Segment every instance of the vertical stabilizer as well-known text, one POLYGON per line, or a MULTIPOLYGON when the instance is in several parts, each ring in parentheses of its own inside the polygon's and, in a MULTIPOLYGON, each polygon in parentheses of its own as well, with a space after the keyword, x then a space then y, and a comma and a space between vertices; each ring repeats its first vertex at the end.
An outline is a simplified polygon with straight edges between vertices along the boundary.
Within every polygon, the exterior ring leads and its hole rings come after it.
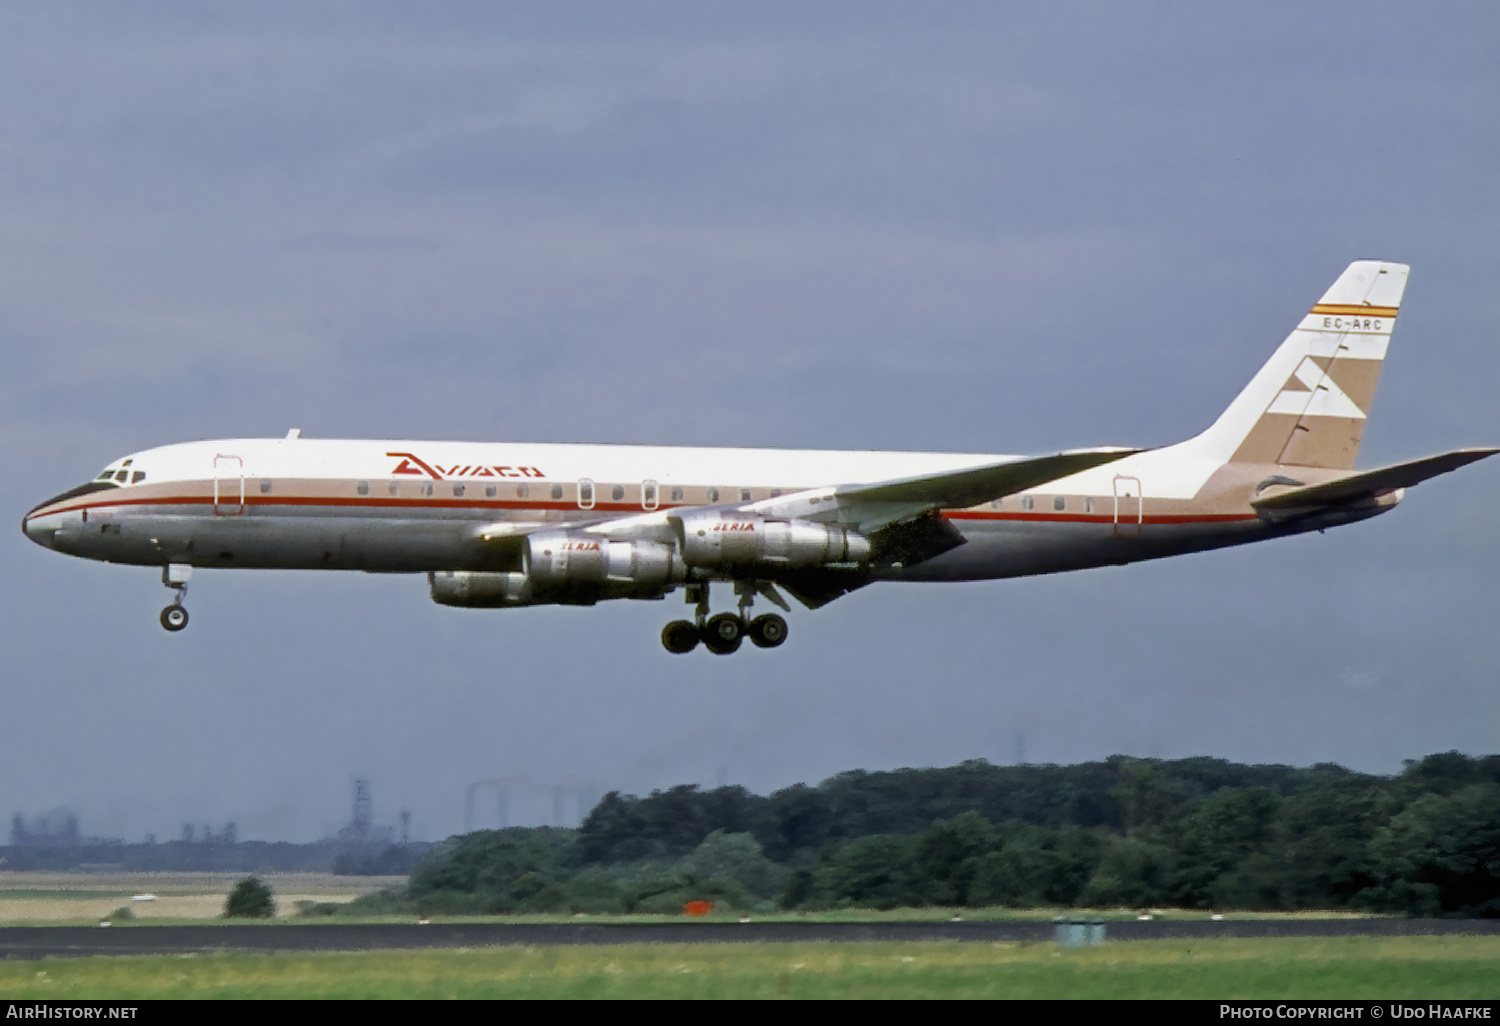
POLYGON ((1228 462, 1352 469, 1409 273, 1408 265, 1375 261, 1359 261, 1351 264, 1306 316, 1214 425, 1193 441, 1209 454, 1228 462))

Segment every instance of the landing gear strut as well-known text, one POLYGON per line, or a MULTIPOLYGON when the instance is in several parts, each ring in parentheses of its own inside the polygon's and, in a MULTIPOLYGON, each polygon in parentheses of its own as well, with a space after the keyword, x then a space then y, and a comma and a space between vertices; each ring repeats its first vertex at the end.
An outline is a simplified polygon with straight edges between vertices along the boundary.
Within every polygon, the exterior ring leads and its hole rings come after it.
POLYGON ((161 625, 170 632, 177 632, 182 630, 188 625, 189 615, 183 603, 192 573, 192 566, 187 564, 168 564, 163 571, 163 584, 175 591, 174 602, 162 610, 160 617, 161 625))
POLYGON ((695 621, 679 620, 668 624, 662 631, 662 644, 670 653, 683 654, 693 651, 700 641, 711 653, 725 655, 738 651, 747 635, 758 648, 775 648, 785 641, 788 630, 786 620, 776 614, 766 614, 750 620, 750 610, 757 591, 786 609, 785 602, 771 585, 748 581, 735 581, 735 588, 738 599, 739 613, 722 613, 709 617, 709 584, 705 582, 689 584, 686 589, 687 601, 695 604, 695 621))

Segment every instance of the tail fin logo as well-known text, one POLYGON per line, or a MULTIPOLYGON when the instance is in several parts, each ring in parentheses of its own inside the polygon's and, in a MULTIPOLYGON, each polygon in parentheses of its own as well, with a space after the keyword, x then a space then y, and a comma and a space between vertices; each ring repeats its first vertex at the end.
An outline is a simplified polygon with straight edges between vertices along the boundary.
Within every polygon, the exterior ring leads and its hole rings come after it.
POLYGON ((1366 419, 1366 413, 1340 388, 1331 375, 1311 357, 1304 357, 1282 390, 1271 403, 1267 412, 1297 416, 1317 416, 1353 419, 1366 419), (1293 387, 1294 383, 1303 387, 1293 387))

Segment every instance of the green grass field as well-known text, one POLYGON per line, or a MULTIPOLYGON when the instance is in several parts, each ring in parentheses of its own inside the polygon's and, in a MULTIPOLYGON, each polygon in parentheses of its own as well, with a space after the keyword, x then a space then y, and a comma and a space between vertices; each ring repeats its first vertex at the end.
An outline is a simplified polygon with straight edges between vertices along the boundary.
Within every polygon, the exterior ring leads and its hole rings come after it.
POLYGON ((105 957, 0 963, 0 993, 9 999, 324 998, 1134 998, 1264 999, 1435 998, 1494 1000, 1500 997, 1500 937, 1435 937, 1113 942, 1099 948, 1058 950, 1053 944, 912 943, 627 945, 600 947, 521 947, 474 950, 324 954, 105 957))

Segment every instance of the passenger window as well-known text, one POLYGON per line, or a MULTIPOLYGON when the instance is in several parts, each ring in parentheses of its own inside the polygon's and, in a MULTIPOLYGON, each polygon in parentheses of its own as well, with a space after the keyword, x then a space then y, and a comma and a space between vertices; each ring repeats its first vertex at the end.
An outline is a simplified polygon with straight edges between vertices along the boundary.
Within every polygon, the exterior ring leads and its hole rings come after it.
POLYGON ((1034 497, 1027 495, 1029 496, 1023 496, 1021 501, 1022 509, 1028 511, 1032 510, 1034 507, 1034 497))
POLYGON ((684 491, 682 487, 675 486, 671 488, 670 495, 671 502, 681 502, 684 498, 684 491))
POLYGON ((588 479, 580 479, 578 483, 578 491, 577 504, 580 508, 587 509, 591 509, 594 504, 594 484, 592 480, 588 479))
POLYGON ((712 503, 716 503, 719 501, 720 493, 718 488, 707 488, 707 502, 712 503))
POLYGON ((1053 501, 1053 507, 1055 511, 1063 511, 1066 506, 1066 499, 1062 496, 1056 496, 1053 501))
POLYGON ((517 486, 516 493, 517 498, 522 499, 528 498, 529 494, 529 485, 522 484, 517 486))
POLYGON ((422 496, 427 497, 433 496, 434 492, 434 485, 430 482, 426 482, 422 484, 420 491, 422 496))
POLYGON ((991 501, 991 507, 997 510, 1001 509, 1003 505, 1003 499, 995 499, 991 501))
POLYGON ((466 489, 464 485, 460 484, 456 484, 452 486, 454 497, 464 497, 466 489))
POLYGON ((641 502, 642 507, 646 509, 655 509, 658 504, 657 482, 649 480, 642 483, 641 502))
POLYGON ((262 494, 269 494, 272 490, 272 479, 262 478, 259 482, 259 489, 262 494))
POLYGON ((555 500, 559 500, 563 498, 563 488, 559 485, 553 485, 551 491, 551 498, 555 500))
POLYGON ((369 494, 369 485, 367 481, 359 481, 357 484, 357 493, 363 496, 369 494))
POLYGON ((740 501, 747 502, 751 500, 751 490, 746 488, 741 488, 739 492, 740 501))
POLYGON ((393 480, 388 483, 388 491, 391 496, 399 496, 400 492, 400 486, 399 482, 393 480))
POLYGON ((491 484, 485 486, 485 495, 489 498, 496 498, 498 493, 497 486, 491 484))
POLYGON ((770 493, 770 497, 773 498, 781 497, 784 492, 780 489, 773 489, 770 493))
POLYGON ((145 472, 139 471, 132 472, 131 483, 133 484, 138 483, 144 480, 146 476, 145 472))
POLYGON ((612 487, 611 495, 613 500, 618 501, 623 500, 625 492, 624 486, 616 485, 612 487))
POLYGON ((1086 497, 1084 501, 1085 513, 1093 513, 1095 506, 1094 499, 1091 497, 1086 497))

